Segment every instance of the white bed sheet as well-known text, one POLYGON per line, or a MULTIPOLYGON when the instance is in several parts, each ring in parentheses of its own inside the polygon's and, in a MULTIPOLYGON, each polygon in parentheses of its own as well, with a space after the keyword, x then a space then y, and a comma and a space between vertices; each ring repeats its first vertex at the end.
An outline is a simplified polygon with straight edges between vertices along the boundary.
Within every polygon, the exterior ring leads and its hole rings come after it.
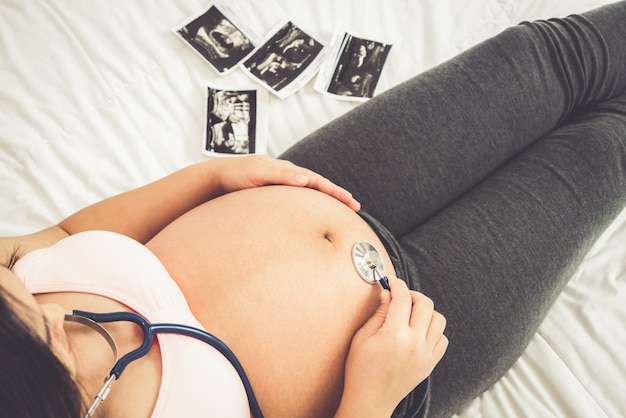
MULTIPOLYGON (((70 0, 0 0, 0 234, 9 235, 28 233, 57 222, 79 208, 113 194, 146 183, 183 166, 207 158, 201 153, 205 116, 204 92, 206 85, 259 88, 238 70, 221 77, 172 32, 171 28, 212 3, 198 0, 147 1, 97 0, 79 2, 70 0)), ((461 413, 460 417, 617 417, 626 415, 626 362, 621 349, 626 346, 626 212, 621 215, 595 246, 556 303, 522 358, 504 378, 461 413)), ((609 2, 600 0, 384 0, 318 0, 307 2, 292 0, 263 1, 239 0, 245 7, 275 7, 325 44, 336 30, 349 30, 362 36, 389 42, 393 45, 377 89, 378 93, 523 20, 552 17, 583 11, 609 2)), ((268 154, 275 156, 308 133, 358 104, 340 101, 315 92, 311 83, 287 99, 269 98, 268 154)))

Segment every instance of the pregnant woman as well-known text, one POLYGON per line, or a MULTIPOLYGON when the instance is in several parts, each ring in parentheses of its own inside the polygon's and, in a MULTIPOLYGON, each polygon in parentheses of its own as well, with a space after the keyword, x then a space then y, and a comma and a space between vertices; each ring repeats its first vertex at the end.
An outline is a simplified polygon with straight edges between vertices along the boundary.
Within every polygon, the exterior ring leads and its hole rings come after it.
MULTIPOLYGON (((626 204, 626 47, 626 2, 619 2, 575 17, 521 24, 366 103, 304 139, 280 157, 297 164, 257 157, 199 163, 144 187, 104 201, 76 213, 58 225, 29 236, 1 240, 6 267, 1 272, 3 322, 2 359, 3 375, 19 376, 3 386, 3 402, 14 411, 60 411, 49 405, 78 405, 73 416, 82 416, 113 362, 108 342, 83 324, 64 323, 65 310, 77 309, 95 312, 134 311, 152 322, 176 322, 203 328, 218 337, 234 353, 244 369, 263 413, 269 417, 321 417, 450 416, 500 378, 520 355, 553 302, 590 246, 626 204), (368 241, 380 250, 392 290, 362 281, 353 264, 350 251, 358 241, 368 241), (423 407, 424 381, 430 374, 428 396, 423 407), (51 382, 42 381, 40 369, 45 366, 51 382)), ((115 416, 251 416, 244 383, 223 354, 198 341, 176 335, 160 335, 146 356, 130 364, 98 411, 115 416)), ((141 344, 143 334, 133 323, 102 324, 124 354, 141 344)))

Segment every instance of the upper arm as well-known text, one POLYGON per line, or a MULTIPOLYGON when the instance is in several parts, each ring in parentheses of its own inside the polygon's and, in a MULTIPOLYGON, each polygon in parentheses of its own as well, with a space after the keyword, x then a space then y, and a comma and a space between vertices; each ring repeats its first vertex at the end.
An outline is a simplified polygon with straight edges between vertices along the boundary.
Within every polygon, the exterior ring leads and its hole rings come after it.
POLYGON ((11 255, 18 251, 19 255, 24 255, 36 249, 48 247, 68 236, 68 233, 58 226, 53 226, 31 234, 17 237, 0 237, 0 263, 7 265, 11 256, 11 255))

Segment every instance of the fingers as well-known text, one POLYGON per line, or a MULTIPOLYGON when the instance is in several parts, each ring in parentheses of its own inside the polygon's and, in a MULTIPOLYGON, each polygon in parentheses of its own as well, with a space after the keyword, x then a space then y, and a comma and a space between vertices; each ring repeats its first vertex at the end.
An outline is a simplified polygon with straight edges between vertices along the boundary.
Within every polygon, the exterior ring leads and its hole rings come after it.
POLYGON ((349 191, 333 183, 329 180, 312 172, 314 175, 310 177, 306 187, 312 188, 318 190, 331 196, 350 207, 353 211, 358 211, 361 207, 360 203, 355 199, 349 191))
POLYGON ((243 189, 268 185, 285 185, 315 189, 340 201, 355 211, 360 210, 360 205, 349 192, 320 175, 308 169, 296 165, 288 161, 276 159, 267 156, 255 155, 242 158, 221 159, 212 163, 221 165, 220 174, 218 185, 221 194, 243 189))
POLYGON ((397 326, 408 325, 417 336, 424 339, 427 345, 432 348, 433 357, 438 361, 443 357, 448 345, 448 340, 444 333, 446 326, 446 321, 445 317, 434 309, 434 302, 429 298, 420 292, 409 290, 405 282, 399 279, 390 279, 392 301, 388 309, 386 324, 393 326, 397 326))
POLYGON ((448 340, 447 336, 442 333, 443 334, 440 334, 437 340, 433 349, 433 358, 434 356, 436 362, 439 362, 443 357, 446 351, 449 344, 449 340, 448 340))
POLYGON ((413 291, 411 294, 413 304, 413 308, 410 321, 410 327, 428 330, 434 313, 434 302, 430 298, 419 292, 413 291))
POLYGON ((412 315, 412 295, 405 282, 396 278, 390 278, 389 282, 391 289, 390 293, 391 293, 392 302, 390 305, 386 323, 392 326, 407 326, 412 315))
POLYGON ((432 352, 433 358, 438 362, 443 357, 448 346, 448 338, 443 334, 446 326, 446 320, 444 316, 437 311, 433 311, 430 323, 426 335, 426 341, 429 346, 433 347, 432 352))
POLYGON ((388 291, 382 291, 380 297, 380 302, 378 308, 365 324, 361 327, 360 332, 363 332, 366 336, 370 336, 377 332, 381 328, 385 322, 388 315, 389 304, 391 299, 388 291))
POLYGON ((425 340, 428 347, 431 347, 433 360, 439 362, 447 350, 448 340, 444 333, 446 326, 446 321, 445 317, 434 309, 434 304, 432 300, 426 296, 418 292, 412 291, 413 303, 413 308, 410 321, 412 329, 425 331, 425 340))
POLYGON ((351 193, 345 189, 335 184, 321 175, 313 171, 296 165, 290 162, 282 160, 275 160, 282 165, 282 170, 284 170, 281 175, 282 182, 278 182, 275 184, 286 184, 295 186, 306 187, 317 190, 335 198, 348 206, 354 211, 358 211, 361 206, 359 202, 355 200, 351 193))
POLYGON ((426 334, 426 339, 434 345, 439 339, 443 333, 446 327, 446 320, 444 316, 440 313, 433 310, 427 333, 426 334))

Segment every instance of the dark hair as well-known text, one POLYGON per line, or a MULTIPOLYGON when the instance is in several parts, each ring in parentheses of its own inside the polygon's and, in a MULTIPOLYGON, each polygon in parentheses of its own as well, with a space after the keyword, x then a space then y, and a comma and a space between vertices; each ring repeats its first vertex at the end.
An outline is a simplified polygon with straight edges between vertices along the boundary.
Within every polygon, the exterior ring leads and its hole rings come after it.
POLYGON ((20 319, 15 310, 20 305, 19 301, 9 300, 13 297, 0 285, 0 417, 23 418, 75 418, 82 418, 85 411, 77 384, 72 378, 69 372, 43 340, 39 337, 20 319))

